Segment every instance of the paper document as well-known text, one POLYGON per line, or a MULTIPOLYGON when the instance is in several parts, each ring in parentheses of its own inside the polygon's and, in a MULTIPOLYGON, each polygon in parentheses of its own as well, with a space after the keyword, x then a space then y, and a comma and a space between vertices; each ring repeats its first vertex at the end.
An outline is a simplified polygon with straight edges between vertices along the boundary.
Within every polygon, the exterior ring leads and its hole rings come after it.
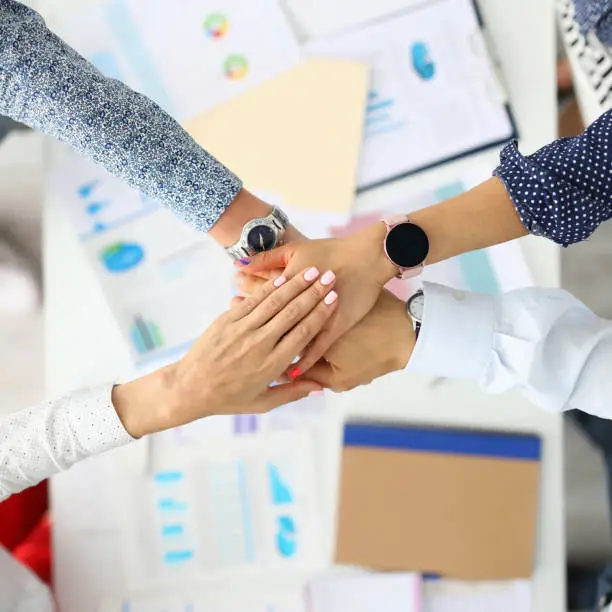
POLYGON ((502 582, 487 582, 473 583, 447 580, 428 580, 424 582, 425 600, 424 612, 528 612, 532 611, 531 600, 531 581, 522 580, 502 582))
POLYGON ((120 599, 105 601, 98 612, 306 612, 305 605, 300 592, 292 596, 288 595, 265 594, 251 593, 241 585, 241 594, 236 593, 236 586, 235 581, 229 580, 221 587, 192 589, 188 588, 182 588, 164 592, 154 591, 142 594, 129 595, 120 599))
POLYGON ((88 258, 102 286, 109 305, 136 364, 141 365, 153 360, 158 366, 177 360, 200 334, 226 309, 235 292, 232 281, 233 272, 231 263, 220 247, 204 234, 195 232, 157 203, 142 198, 138 193, 90 162, 76 157, 49 177, 48 188, 55 198, 64 202, 88 258))
POLYGON ((320 569, 324 563, 320 524, 321 508, 315 476, 314 454, 310 432, 302 430, 239 439, 235 438, 156 449, 154 466, 150 474, 135 479, 133 474, 126 476, 124 491, 124 549, 127 583, 130 588, 152 588, 209 577, 222 577, 232 572, 270 570, 320 569))
POLYGON ((489 58, 472 0, 439 0, 402 14, 361 28, 314 41, 305 47, 309 56, 351 59, 367 63, 372 69, 358 179, 359 188, 368 188, 470 152, 504 142, 514 136, 514 127, 505 102, 505 98, 489 58))
POLYGON ((313 580, 308 590, 308 596, 310 608, 309 612, 371 612, 422 612, 422 587, 420 575, 409 573, 371 573, 359 576, 322 578, 313 580))
POLYGON ((181 0, 179 4, 155 0, 109 0, 103 4, 68 18, 56 20, 52 25, 58 33, 105 74, 123 81, 131 87, 149 96, 181 122, 232 98, 294 66, 300 60, 300 50, 290 26, 276 0, 259 0, 255 3, 248 0, 181 0))

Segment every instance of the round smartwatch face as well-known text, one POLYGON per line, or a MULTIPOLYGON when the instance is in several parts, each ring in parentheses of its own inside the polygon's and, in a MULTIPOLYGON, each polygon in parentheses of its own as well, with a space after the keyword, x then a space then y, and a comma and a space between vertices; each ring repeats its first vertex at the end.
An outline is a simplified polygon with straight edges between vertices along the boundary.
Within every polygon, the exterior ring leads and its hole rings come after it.
POLYGON ((406 268, 410 268, 423 264, 428 254, 429 248, 429 241, 425 232, 417 225, 410 223, 403 223, 394 227, 389 233, 386 240, 386 247, 387 253, 392 262, 401 267, 406 268))
POLYGON ((264 225, 260 225, 253 228, 248 234, 247 241, 249 248, 256 253, 273 249, 276 243, 276 233, 269 227, 264 225))

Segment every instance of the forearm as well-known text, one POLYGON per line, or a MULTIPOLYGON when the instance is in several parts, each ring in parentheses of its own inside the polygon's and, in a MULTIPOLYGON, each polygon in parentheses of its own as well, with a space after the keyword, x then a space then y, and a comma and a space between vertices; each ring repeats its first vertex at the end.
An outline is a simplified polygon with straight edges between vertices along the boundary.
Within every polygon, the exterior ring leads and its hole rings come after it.
POLYGON ((241 188, 241 181, 218 161, 203 149, 166 113, 148 98, 133 91, 120 82, 105 77, 77 53, 47 29, 39 15, 13 0, 0 0, 0 114, 11 117, 70 145, 73 149, 105 167, 110 172, 141 192, 167 206, 178 216, 197 230, 207 231, 214 225, 236 197, 241 188))
POLYGON ((78 391, 54 401, 44 402, 37 406, 12 414, 0 422, 0 501, 61 471, 90 456, 127 444, 132 438, 123 427, 111 401, 111 384, 97 388, 78 391))
POLYGON ((429 238, 430 248, 426 263, 431 264, 471 251, 502 243, 528 234, 520 219, 506 189, 499 179, 493 177, 467 192, 435 205, 410 214, 410 219, 425 230, 429 238))

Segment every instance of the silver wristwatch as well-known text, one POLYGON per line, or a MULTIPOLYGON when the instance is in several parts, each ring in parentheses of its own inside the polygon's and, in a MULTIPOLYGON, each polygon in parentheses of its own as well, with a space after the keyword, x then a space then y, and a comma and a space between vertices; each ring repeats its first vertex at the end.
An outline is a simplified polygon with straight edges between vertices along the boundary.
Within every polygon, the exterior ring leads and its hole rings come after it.
POLYGON ((423 319, 424 305, 424 291, 419 290, 409 298, 406 305, 407 311, 413 322, 416 340, 418 338, 423 319))
POLYGON ((284 235, 289 223, 288 217, 278 208, 274 208, 269 215, 265 217, 252 219, 245 224, 242 230, 240 238, 235 244, 225 249, 226 253, 235 260, 252 256, 263 251, 268 251, 282 244, 284 235))

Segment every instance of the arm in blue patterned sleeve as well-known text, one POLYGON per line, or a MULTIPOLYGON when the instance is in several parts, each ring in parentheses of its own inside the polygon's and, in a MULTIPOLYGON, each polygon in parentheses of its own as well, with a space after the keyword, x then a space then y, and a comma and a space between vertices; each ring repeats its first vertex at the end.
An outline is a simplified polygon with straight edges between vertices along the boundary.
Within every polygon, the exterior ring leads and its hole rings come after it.
POLYGON ((579 136, 557 140, 527 157, 520 154, 515 143, 507 145, 501 153, 501 163, 495 172, 504 184, 526 229, 533 234, 544 236, 564 246, 586 239, 603 222, 609 219, 612 215, 612 110, 604 114, 579 136))
POLYGON ((64 142, 78 152, 87 156, 136 189, 168 206, 175 214, 197 230, 209 231, 240 191, 242 182, 218 161, 204 150, 169 116, 148 98, 133 91, 117 80, 106 78, 94 67, 50 31, 36 12, 13 0, 0 0, 0 113, 64 142))

